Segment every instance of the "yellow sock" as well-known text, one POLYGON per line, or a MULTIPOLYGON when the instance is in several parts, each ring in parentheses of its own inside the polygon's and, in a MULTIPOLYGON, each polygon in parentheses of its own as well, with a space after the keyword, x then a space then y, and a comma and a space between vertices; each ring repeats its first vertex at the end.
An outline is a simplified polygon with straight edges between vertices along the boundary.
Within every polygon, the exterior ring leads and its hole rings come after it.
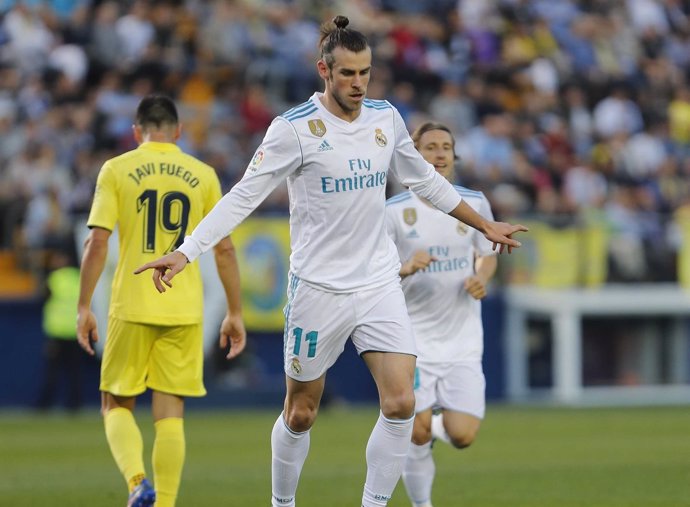
POLYGON ((185 439, 183 423, 183 418, 163 418, 155 423, 156 436, 154 443, 152 460, 155 486, 157 494, 156 507, 171 507, 175 505, 176 499, 178 493, 185 456, 185 439))
POLYGON ((130 493, 145 476, 145 472, 143 460, 143 440, 140 431, 130 410, 120 407, 108 411, 104 418, 105 431, 111 452, 128 486, 130 493))
POLYGON ((143 474, 137 474, 129 479, 128 482, 129 491, 131 492, 145 479, 145 475, 143 474))

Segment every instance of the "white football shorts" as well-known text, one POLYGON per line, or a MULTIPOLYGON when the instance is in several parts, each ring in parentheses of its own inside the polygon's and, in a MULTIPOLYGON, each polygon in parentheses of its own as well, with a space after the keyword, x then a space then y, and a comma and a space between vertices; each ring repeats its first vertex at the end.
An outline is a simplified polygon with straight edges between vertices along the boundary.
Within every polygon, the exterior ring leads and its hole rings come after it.
POLYGON ((414 389, 416 401, 416 412, 422 412, 431 408, 440 408, 468 414, 483 420, 485 413, 485 390, 486 384, 481 362, 474 361, 447 363, 424 363, 417 360, 414 389))
POLYGON ((347 339, 351 338, 359 355, 369 351, 392 352, 416 355, 416 350, 413 333, 402 290, 398 280, 378 288, 349 293, 335 293, 323 291, 306 284, 291 274, 288 289, 288 300, 284 310, 285 317, 284 340, 284 368, 287 375, 298 381, 311 381, 319 378, 333 365, 344 349, 347 339))

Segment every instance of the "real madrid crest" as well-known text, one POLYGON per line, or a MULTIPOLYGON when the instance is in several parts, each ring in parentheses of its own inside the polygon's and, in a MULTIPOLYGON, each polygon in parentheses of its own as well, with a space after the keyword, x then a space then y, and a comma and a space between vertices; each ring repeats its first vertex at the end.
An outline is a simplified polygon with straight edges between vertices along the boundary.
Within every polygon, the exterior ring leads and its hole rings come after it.
POLYGON ((468 231, 469 226, 466 224, 460 221, 458 221, 456 231, 457 229, 458 234, 462 235, 466 235, 468 231))
POLYGON ((319 137, 323 137, 327 130, 324 123, 321 119, 313 119, 308 121, 308 125, 310 130, 312 134, 319 137))
POLYGON ((300 363, 298 357, 297 359, 296 357, 292 359, 290 367, 293 374, 297 376, 301 375, 302 371, 302 367, 300 363))
POLYGON ((376 128, 378 129, 375 129, 375 143, 381 147, 385 147, 387 144, 387 139, 385 135, 380 128, 376 128))
POLYGON ((405 223, 411 226, 412 225, 416 223, 417 219, 417 215, 416 208, 407 208, 403 209, 403 219, 405 223))

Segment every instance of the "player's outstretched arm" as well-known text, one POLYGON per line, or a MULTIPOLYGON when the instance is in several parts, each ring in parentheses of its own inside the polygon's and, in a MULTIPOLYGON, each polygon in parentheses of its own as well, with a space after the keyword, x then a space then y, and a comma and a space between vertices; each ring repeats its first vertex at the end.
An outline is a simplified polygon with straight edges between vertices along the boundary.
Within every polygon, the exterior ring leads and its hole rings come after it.
POLYGON ((515 225, 503 222, 498 222, 486 220, 470 206, 465 201, 461 201, 456 208, 449 213, 453 217, 482 232, 487 239, 493 243, 493 249, 502 253, 507 246, 510 254, 513 248, 517 248, 521 246, 520 242, 512 238, 512 235, 518 232, 527 232, 528 228, 521 224, 515 225))
POLYGON ((502 253, 507 246, 508 253, 512 253, 512 248, 517 248, 521 246, 520 242, 512 238, 512 235, 518 232, 527 232, 528 228, 522 224, 515 225, 503 222, 497 222, 491 221, 486 224, 483 232, 486 238, 493 243, 493 250, 502 253))
POLYGON ((165 284, 172 289, 172 279, 188 265, 188 258, 181 252, 177 250, 160 258, 145 264, 137 268, 133 274, 139 274, 149 269, 154 269, 152 279, 157 290, 161 293, 166 291, 165 284))

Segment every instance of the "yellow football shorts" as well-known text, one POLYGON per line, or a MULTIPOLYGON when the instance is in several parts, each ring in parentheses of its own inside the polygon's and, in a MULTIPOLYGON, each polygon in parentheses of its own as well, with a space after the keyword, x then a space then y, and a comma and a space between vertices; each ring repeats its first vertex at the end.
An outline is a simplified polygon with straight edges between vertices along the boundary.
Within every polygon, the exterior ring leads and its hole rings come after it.
POLYGON ((124 321, 110 316, 108 323, 108 329, 101 367, 100 390, 119 396, 135 396, 144 392, 147 388, 157 391, 182 396, 204 396, 206 392, 203 383, 203 329, 201 323, 181 326, 164 326, 124 321))

